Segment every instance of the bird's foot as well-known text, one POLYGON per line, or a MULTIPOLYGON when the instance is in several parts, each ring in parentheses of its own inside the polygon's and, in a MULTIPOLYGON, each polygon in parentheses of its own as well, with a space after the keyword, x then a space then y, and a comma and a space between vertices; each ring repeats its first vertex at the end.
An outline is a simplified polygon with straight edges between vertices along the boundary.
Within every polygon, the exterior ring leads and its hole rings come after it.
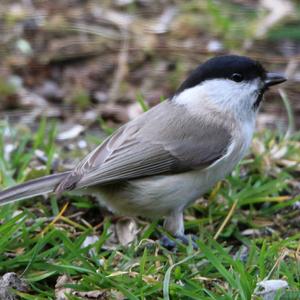
POLYGON ((199 248, 195 241, 197 240, 197 237, 193 235, 177 235, 173 238, 175 238, 175 240, 173 240, 168 237, 164 235, 160 239, 160 244, 165 248, 171 250, 175 249, 178 243, 179 243, 183 244, 187 246, 191 244, 192 245, 194 250, 196 250, 199 248))

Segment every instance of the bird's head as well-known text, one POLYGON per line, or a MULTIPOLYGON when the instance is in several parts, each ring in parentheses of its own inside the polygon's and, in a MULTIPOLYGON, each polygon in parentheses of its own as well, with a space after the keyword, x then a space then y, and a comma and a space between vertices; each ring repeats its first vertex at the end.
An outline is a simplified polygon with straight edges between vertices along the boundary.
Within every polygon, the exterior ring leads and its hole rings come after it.
POLYGON ((198 66, 181 85, 176 92, 173 98, 176 103, 187 105, 192 110, 194 105, 194 109, 199 109, 207 104, 211 104, 221 110, 233 110, 235 113, 245 115, 255 114, 259 107, 264 93, 269 87, 286 81, 285 77, 279 74, 267 72, 260 63, 247 57, 234 55, 224 55, 215 57, 198 66))

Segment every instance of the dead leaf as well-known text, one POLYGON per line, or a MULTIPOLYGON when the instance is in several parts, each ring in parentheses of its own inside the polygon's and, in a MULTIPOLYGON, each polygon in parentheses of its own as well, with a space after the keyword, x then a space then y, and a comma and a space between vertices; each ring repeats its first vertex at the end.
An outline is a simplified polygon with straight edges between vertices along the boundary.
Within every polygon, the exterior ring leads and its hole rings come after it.
POLYGON ((121 245, 125 246, 131 243, 136 238, 138 231, 137 225, 134 219, 132 218, 121 218, 116 224, 116 231, 117 237, 121 245))
POLYGON ((173 20, 176 16, 178 12, 177 8, 174 6, 170 6, 165 9, 161 15, 152 26, 149 26, 148 30, 152 31, 157 34, 162 34, 168 32, 172 23, 173 20))
POLYGON ((71 128, 67 130, 62 132, 57 136, 57 140, 59 140, 61 141, 73 139, 77 137, 84 131, 85 127, 81 125, 78 124, 71 127, 71 128))
POLYGON ((72 294, 83 298, 84 299, 92 299, 103 300, 107 300, 111 299, 110 297, 111 293, 109 291, 103 290, 105 291, 96 290, 95 291, 79 292, 75 292, 72 294))
POLYGON ((291 1, 283 0, 261 0, 260 3, 263 8, 267 10, 268 10, 268 14, 261 19, 261 21, 257 23, 255 37, 259 38, 263 37, 269 30, 272 27, 283 19, 292 15, 295 11, 294 5, 291 1))
POLYGON ((65 285, 70 283, 74 283, 74 282, 68 275, 65 275, 58 277, 57 280, 55 287, 55 299, 58 300, 66 300, 68 299, 67 294, 71 294, 72 290, 71 288, 66 288, 65 285))
POLYGON ((74 290, 70 288, 66 288, 65 285, 68 284, 73 283, 71 284, 77 283, 67 275, 63 275, 63 276, 58 277, 57 282, 55 286, 55 299, 58 300, 65 300, 70 299, 65 295, 71 295, 79 297, 86 300, 90 299, 105 300, 114 299, 118 300, 122 300, 125 298, 120 293, 116 293, 113 291, 107 290, 103 290, 81 291, 74 291, 74 290))

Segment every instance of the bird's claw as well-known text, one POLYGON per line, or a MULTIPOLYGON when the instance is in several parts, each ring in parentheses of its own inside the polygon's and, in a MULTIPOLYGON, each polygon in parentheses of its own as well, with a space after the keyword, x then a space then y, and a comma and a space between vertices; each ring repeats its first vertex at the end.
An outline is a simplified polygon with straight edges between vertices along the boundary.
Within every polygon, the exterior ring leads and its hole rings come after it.
POLYGON ((173 240, 168 237, 164 235, 165 236, 162 236, 160 240, 160 244, 165 248, 171 250, 175 249, 177 245, 178 242, 183 244, 187 246, 191 244, 192 245, 194 250, 198 250, 199 247, 198 246, 195 241, 198 239, 193 235, 179 235, 175 236, 175 240, 173 240))

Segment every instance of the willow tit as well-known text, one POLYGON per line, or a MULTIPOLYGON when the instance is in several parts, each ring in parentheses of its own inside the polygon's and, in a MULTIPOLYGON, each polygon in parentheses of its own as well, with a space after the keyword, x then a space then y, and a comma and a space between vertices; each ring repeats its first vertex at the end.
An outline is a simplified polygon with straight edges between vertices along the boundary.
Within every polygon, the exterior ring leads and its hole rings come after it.
POLYGON ((281 83, 286 80, 283 76, 267 72, 260 63, 247 57, 232 55, 227 55, 213 58, 198 66, 180 86, 173 96, 121 127, 81 161, 73 170, 44 177, 24 183, 0 192, 0 205, 43 194, 54 192, 60 194, 65 191, 80 190, 85 194, 94 195, 112 211, 123 215, 140 216, 153 218, 164 217, 164 228, 176 237, 184 236, 183 210, 211 188, 216 182, 224 178, 237 164, 242 159, 250 145, 254 130, 256 116, 265 91, 271 86, 281 83))

